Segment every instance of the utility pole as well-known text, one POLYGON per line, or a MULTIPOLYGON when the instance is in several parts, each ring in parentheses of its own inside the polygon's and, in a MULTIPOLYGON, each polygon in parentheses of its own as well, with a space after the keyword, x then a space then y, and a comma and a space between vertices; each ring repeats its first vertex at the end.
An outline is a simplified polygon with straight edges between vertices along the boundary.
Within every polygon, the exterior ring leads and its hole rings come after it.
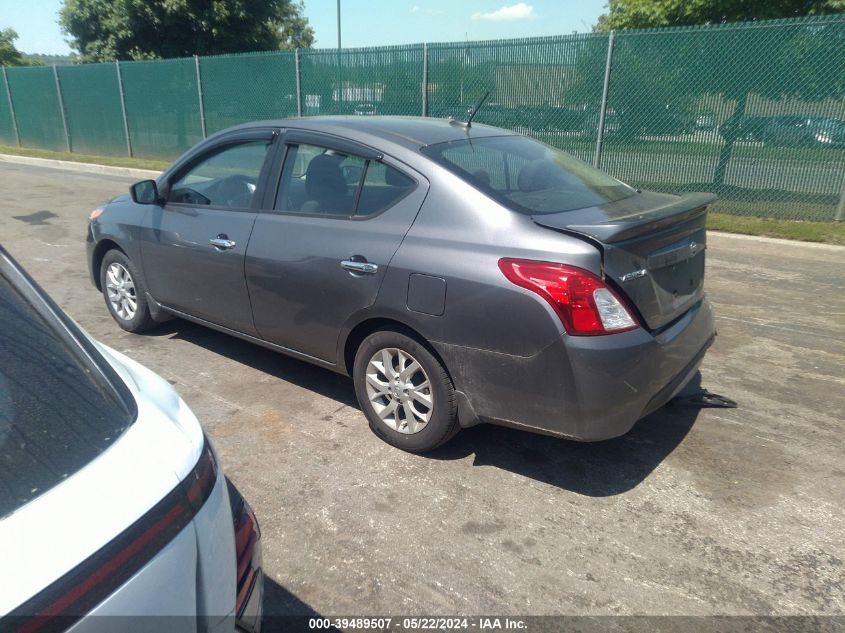
POLYGON ((598 125, 595 151, 593 163, 593 167, 600 168, 601 162, 601 156, 605 132, 605 128, 608 99, 608 93, 612 67, 612 61, 615 31, 611 30, 609 33, 606 65, 603 84, 602 99, 598 125))
POLYGON ((340 49, 341 47, 341 0, 337 0, 337 48, 340 49))

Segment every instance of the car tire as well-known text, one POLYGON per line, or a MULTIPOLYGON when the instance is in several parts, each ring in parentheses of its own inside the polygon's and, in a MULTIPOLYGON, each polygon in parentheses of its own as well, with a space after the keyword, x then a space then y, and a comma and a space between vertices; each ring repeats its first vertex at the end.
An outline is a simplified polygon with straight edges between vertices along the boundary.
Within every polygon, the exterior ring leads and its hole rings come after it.
POLYGON ((427 347, 414 338, 397 331, 383 330, 372 333, 363 340, 356 353, 353 369, 353 380, 357 398, 373 432, 387 443, 409 452, 420 453, 432 450, 448 441, 458 432, 457 407, 454 386, 445 368, 427 347))
POLYGON ((122 329, 135 333, 147 330, 156 325, 151 315, 146 298, 146 289, 135 265, 123 252, 114 249, 107 252, 102 260, 100 268, 100 285, 107 308, 114 319, 122 329))

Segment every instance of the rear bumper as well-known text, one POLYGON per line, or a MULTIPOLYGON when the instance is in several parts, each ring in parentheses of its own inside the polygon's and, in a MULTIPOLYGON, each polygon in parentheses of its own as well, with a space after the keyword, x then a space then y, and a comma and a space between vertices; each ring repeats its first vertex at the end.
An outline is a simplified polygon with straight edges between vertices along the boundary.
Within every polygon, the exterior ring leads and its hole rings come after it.
POLYGON ((584 337, 564 336, 534 356, 520 357, 449 345, 434 344, 449 369, 460 395, 459 415, 463 426, 487 422, 585 441, 597 441, 623 435, 641 418, 665 404, 693 378, 716 333, 712 310, 706 298, 660 334, 654 335, 642 329, 608 336, 584 337))
POLYGON ((231 481, 227 479, 227 484, 235 534, 236 566, 236 630, 251 633, 260 633, 262 624, 263 608, 264 582, 261 534, 258 522, 252 509, 231 481))
POLYGON ((256 572, 252 586, 249 590, 248 596, 244 605, 243 610, 236 618, 236 627, 238 631, 244 631, 248 633, 260 633, 263 613, 264 577, 263 570, 259 568, 256 572))

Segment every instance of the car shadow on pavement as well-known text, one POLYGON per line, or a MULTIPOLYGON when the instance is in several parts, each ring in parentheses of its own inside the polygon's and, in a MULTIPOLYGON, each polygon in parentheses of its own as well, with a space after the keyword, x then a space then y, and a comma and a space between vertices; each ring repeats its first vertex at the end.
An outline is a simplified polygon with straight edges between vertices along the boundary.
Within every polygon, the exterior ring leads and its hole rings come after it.
MULTIPOLYGON (((631 431, 622 437, 601 442, 582 443, 484 424, 463 430, 444 446, 421 457, 444 460, 462 459, 474 454, 474 466, 492 466, 587 496, 610 496, 623 493, 637 486, 680 444, 695 422, 700 410, 693 406, 679 406, 671 403, 636 423, 631 431)), ((186 341, 351 407, 359 409, 351 380, 334 372, 184 320, 172 320, 148 332, 148 336, 168 336, 186 341)), ((701 390, 701 376, 698 372, 681 395, 701 390)))
POLYGON ((163 336, 186 341, 285 381, 316 393, 350 407, 359 408, 351 380, 332 371, 285 355, 198 324, 179 319, 166 322, 145 333, 146 336, 163 336))
POLYGON ((312 618, 323 618, 320 614, 309 605, 298 598, 271 578, 265 575, 264 584, 262 633, 271 633, 309 630, 308 620, 312 618))
MULTIPOLYGON (((464 430, 446 445, 425 456, 447 460, 462 459, 474 453, 474 466, 492 466, 583 495, 597 497, 621 494, 637 486, 679 445, 695 422, 701 408, 670 403, 638 422, 629 433, 621 437, 600 442, 583 443, 489 425, 481 425, 464 430)), ((692 393, 701 388, 699 372, 682 393, 692 393)))

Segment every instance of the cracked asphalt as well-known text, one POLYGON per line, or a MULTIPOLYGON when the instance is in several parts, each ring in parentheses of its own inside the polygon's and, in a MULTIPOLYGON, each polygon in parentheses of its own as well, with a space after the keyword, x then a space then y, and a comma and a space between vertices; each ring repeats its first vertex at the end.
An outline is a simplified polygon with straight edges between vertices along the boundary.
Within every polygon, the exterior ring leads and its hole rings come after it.
POLYGON ((0 241, 69 314, 98 339, 150 367, 172 382, 195 412, 220 451, 224 468, 254 507, 262 525, 267 613, 342 615, 566 614, 571 615, 843 615, 845 602, 845 249, 713 234, 709 238, 706 287, 716 310, 719 335, 700 372, 700 385, 739 402, 737 409, 664 408, 640 422, 626 437, 595 444, 581 444, 488 426, 470 428, 430 456, 407 455, 379 441, 368 429, 348 379, 193 324, 174 320, 143 336, 126 334, 111 321, 102 299, 88 281, 83 242, 88 212, 102 201, 125 190, 131 179, 0 163, 0 241))

